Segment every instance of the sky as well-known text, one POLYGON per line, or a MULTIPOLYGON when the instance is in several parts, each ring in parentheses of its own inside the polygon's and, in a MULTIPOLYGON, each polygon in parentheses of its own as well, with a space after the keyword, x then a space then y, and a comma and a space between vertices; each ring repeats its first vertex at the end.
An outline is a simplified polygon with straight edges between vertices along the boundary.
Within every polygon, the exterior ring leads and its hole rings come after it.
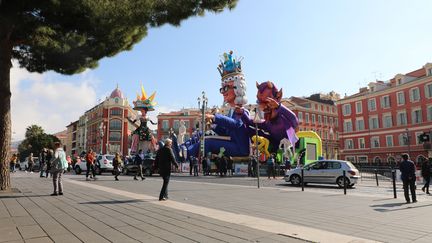
POLYGON ((431 0, 391 0, 329 0, 325 1, 311 0, 239 0, 237 7, 218 14, 208 13, 203 17, 193 17, 182 22, 180 28, 167 25, 149 30, 147 37, 135 45, 132 50, 123 52, 113 57, 101 59, 97 68, 70 76, 49 72, 41 74, 27 72, 15 63, 11 71, 12 107, 12 141, 24 139, 25 128, 36 123, 48 133, 55 133, 66 129, 67 125, 75 121, 87 110, 96 105, 113 91, 118 85, 131 104, 142 83, 148 94, 157 91, 156 100, 158 104, 155 111, 148 113, 153 118, 161 112, 197 107, 197 99, 204 90, 211 106, 222 104, 222 97, 219 92, 221 78, 216 68, 223 53, 232 50, 237 58, 243 57, 242 66, 248 87, 247 91, 249 103, 255 103, 256 89, 255 82, 273 81, 278 88, 282 88, 284 97, 297 96, 308 96, 314 93, 335 91, 343 96, 356 93, 358 89, 376 80, 389 80, 399 73, 405 73, 415 70, 432 61, 431 0))

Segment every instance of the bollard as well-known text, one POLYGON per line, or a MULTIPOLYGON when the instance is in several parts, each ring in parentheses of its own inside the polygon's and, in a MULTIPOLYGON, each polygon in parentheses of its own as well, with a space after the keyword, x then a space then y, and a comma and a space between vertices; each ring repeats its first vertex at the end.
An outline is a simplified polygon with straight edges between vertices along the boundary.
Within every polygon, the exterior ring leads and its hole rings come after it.
POLYGON ((302 167, 301 172, 301 181, 302 191, 304 191, 304 178, 303 180, 304 176, 304 170, 302 167))
POLYGON ((395 199, 397 198, 396 187, 396 171, 394 170, 392 170, 392 174, 393 190, 394 197, 395 199))
POLYGON ((378 176, 377 169, 375 169, 375 175, 376 181, 376 185, 379 186, 378 176))
POLYGON ((347 171, 343 170, 343 177, 344 191, 344 195, 346 195, 347 189, 347 184, 346 181, 347 183, 346 176, 346 172, 347 171))

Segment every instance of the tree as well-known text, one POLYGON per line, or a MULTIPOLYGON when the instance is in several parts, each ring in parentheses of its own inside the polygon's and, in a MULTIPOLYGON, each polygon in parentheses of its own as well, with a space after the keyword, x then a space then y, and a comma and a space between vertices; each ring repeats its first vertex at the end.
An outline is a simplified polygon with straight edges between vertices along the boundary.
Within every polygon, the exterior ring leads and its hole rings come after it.
POLYGON ((95 68, 101 58, 113 56, 122 51, 131 49, 133 45, 146 36, 148 28, 157 27, 165 24, 180 25, 181 21, 192 16, 203 16, 206 11, 221 12, 226 8, 231 9, 235 7, 237 0, 63 0, 36 1, 28 0, 0 0, 0 165, 0 190, 10 190, 10 180, 7 164, 9 153, 11 135, 10 90, 10 69, 12 65, 11 60, 17 60, 20 66, 32 72, 44 72, 50 70, 64 74, 73 74, 81 72, 88 68, 95 68))
POLYGON ((32 125, 27 127, 26 131, 25 138, 18 147, 19 156, 19 160, 21 161, 28 157, 31 152, 34 156, 38 156, 40 152, 41 152, 43 148, 49 148, 53 149, 54 143, 60 141, 56 136, 48 134, 44 132, 43 128, 37 125, 32 125))

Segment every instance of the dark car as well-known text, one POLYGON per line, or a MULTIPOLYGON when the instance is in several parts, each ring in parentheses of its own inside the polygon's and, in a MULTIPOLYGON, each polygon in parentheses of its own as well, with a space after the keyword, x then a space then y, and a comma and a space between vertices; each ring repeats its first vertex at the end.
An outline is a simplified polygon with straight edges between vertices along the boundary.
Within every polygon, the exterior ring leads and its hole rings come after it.
MULTIPOLYGON (((145 157, 144 160, 142 170, 143 175, 147 176, 151 176, 156 173, 158 173, 156 168, 155 167, 155 159, 152 157, 145 157)), ((127 175, 128 174, 135 174, 137 171, 139 167, 132 158, 127 158, 123 170, 123 174, 127 175)))

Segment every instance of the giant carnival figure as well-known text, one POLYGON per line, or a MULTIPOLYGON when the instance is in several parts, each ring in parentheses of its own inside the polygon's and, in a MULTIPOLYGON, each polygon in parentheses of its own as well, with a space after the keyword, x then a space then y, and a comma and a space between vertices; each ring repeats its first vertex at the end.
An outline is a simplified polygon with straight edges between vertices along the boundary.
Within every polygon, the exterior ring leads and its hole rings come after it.
MULTIPOLYGON (((218 69, 222 77, 220 92, 223 96, 225 104, 229 106, 228 115, 223 115, 218 113, 214 114, 206 114, 206 121, 211 124, 212 130, 219 136, 205 136, 204 149, 206 154, 210 153, 215 154, 219 154, 222 148, 225 156, 248 156, 250 148, 249 129, 243 122, 241 119, 244 111, 248 114, 246 110, 237 109, 247 103, 246 92, 246 84, 244 76, 241 69, 241 62, 232 58, 232 50, 228 53, 223 53, 224 61, 219 65, 218 69)), ((187 148, 188 156, 197 156, 199 152, 200 142, 189 145, 187 148)))
POLYGON ((132 132, 132 136, 131 153, 135 153, 141 149, 142 151, 147 152, 147 151, 154 152, 156 151, 157 144, 155 139, 152 134, 152 131, 148 128, 147 123, 149 121, 154 125, 158 124, 150 120, 147 116, 147 111, 154 111, 154 106, 157 104, 154 101, 155 96, 155 92, 148 98, 143 86, 141 84, 141 96, 137 93, 137 100, 133 101, 134 107, 133 109, 142 112, 138 116, 136 120, 132 121, 135 123, 138 119, 140 122, 140 124, 136 130, 132 132))
MULTIPOLYGON (((298 140, 296 133, 296 129, 298 126, 298 120, 295 114, 281 103, 282 95, 282 89, 278 90, 272 81, 268 81, 260 84, 256 84, 258 89, 257 94, 257 103, 261 111, 264 112, 264 121, 257 124, 259 131, 259 135, 269 139, 270 143, 270 152, 277 152, 281 141, 284 142, 284 139, 288 139, 290 144, 294 145, 298 140)), ((243 121, 250 126, 254 126, 253 120, 245 112, 242 117, 243 121)))

